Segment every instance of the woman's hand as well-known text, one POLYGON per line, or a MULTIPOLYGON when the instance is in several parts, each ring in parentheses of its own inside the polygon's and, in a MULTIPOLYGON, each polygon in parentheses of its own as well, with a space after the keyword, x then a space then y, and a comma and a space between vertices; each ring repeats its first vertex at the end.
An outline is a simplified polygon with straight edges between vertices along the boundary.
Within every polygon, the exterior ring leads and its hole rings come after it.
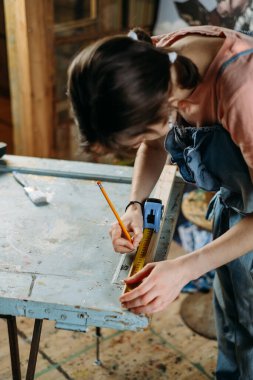
POLYGON ((152 314, 162 310, 178 297, 181 290, 189 281, 189 271, 184 263, 184 256, 183 256, 173 260, 169 260, 147 264, 142 270, 135 275, 125 280, 126 284, 128 285, 141 282, 140 285, 131 291, 126 293, 120 297, 120 301, 124 307, 135 313, 140 314, 138 313, 152 314))
POLYGON ((162 310, 172 302, 179 294, 183 286, 193 279, 197 279, 202 275, 244 255, 252 250, 253 244, 253 213, 246 216, 222 235, 216 239, 195 251, 179 257, 175 259, 148 264, 139 272, 135 275, 125 280, 126 284, 142 283, 131 291, 121 296, 120 300, 123 306, 135 313, 140 313, 151 314, 162 310))
POLYGON ((132 236, 132 244, 126 239, 122 233, 122 230, 119 223, 115 222, 111 227, 110 232, 109 231, 111 237, 113 246, 115 251, 121 253, 129 253, 134 251, 138 246, 142 238, 143 234, 142 229, 143 231, 143 218, 141 206, 138 204, 134 204, 129 206, 125 214, 121 218, 121 219, 130 235, 132 236))

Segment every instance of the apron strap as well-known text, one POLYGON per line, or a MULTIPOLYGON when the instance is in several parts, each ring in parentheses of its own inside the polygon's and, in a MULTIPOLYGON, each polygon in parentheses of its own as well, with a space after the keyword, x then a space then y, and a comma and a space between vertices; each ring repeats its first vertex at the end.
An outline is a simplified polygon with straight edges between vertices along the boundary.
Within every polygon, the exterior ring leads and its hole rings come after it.
POLYGON ((232 63, 236 61, 239 57, 251 54, 253 53, 253 48, 238 53, 230 58, 222 64, 218 71, 216 79, 217 81, 219 77, 220 77, 228 66, 232 63))

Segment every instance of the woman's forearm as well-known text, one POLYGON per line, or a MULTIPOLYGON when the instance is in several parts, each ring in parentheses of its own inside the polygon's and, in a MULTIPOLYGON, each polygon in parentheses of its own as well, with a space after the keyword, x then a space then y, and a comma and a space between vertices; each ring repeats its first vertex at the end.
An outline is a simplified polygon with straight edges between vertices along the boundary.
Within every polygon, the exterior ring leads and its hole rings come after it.
POLYGON ((245 217, 225 233, 221 236, 198 250, 186 255, 182 258, 184 262, 186 276, 188 276, 189 281, 197 278, 209 271, 215 269, 236 259, 253 250, 253 214, 252 214, 245 217))
POLYGON ((141 202, 145 200, 149 196, 155 185, 160 175, 166 161, 167 157, 167 153, 164 149, 163 143, 164 139, 162 139, 155 142, 149 143, 143 143, 140 147, 137 153, 135 161, 131 192, 130 196, 130 200, 137 200, 141 202))
POLYGON ((152 140, 152 143, 142 143, 137 153, 134 167, 134 171, 130 196, 130 201, 136 201, 138 202, 128 206, 126 212, 122 216, 122 220, 130 233, 132 233, 133 245, 122 236, 122 231, 119 224, 115 223, 110 230, 112 240, 115 251, 124 253, 133 251, 133 248, 137 248, 143 236, 142 229, 143 231, 143 220, 142 209, 138 203, 144 201, 148 197, 157 181, 166 161, 167 155, 164 149, 163 139, 152 140))

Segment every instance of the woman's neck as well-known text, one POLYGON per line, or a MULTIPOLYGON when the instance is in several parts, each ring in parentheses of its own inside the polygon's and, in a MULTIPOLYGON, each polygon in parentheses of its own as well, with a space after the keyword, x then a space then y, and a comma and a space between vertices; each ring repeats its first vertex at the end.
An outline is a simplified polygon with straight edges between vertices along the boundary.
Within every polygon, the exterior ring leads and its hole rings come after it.
POLYGON ((191 59, 193 63, 197 66, 200 76, 203 77, 217 54, 222 45, 225 39, 220 37, 215 37, 195 35, 189 35, 182 38, 171 45, 168 49, 170 51, 175 51, 179 54, 191 59))

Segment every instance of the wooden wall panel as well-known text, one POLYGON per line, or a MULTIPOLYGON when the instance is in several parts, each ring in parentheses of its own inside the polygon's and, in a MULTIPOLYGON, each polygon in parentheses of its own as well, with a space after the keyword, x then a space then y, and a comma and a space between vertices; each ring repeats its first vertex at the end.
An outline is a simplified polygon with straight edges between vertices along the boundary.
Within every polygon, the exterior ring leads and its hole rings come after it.
POLYGON ((32 156, 49 157, 51 154, 53 143, 54 117, 53 86, 54 63, 53 60, 53 9, 51 0, 5 0, 5 13, 9 69, 12 104, 12 110, 14 129, 14 148, 15 154, 32 156))

